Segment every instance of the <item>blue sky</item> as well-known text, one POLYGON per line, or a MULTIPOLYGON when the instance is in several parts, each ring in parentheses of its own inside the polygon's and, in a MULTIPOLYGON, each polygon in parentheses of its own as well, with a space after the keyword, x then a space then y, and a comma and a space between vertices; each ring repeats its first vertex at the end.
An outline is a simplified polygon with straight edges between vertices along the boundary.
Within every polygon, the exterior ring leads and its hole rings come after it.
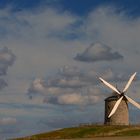
MULTIPOLYGON (((1 131, 0 139, 4 139, 9 138, 30 135, 36 133, 44 132, 70 126, 77 125, 80 123, 103 123, 104 119, 104 99, 111 95, 111 91, 105 88, 100 82, 98 78, 100 76, 109 81, 115 85, 117 84, 120 89, 123 89, 131 74, 137 71, 137 77, 128 91, 127 94, 140 103, 140 83, 139 79, 140 67, 138 61, 140 58, 140 20, 139 1, 117 0, 118 1, 100 0, 75 0, 19 0, 0 0, 0 113, 0 133, 1 131)), ((136 108, 130 105, 130 124, 140 123, 139 115, 140 111, 136 108)))
POLYGON ((0 3, 0 7, 3 8, 7 6, 8 5, 12 5, 15 11, 16 10, 29 9, 38 7, 38 6, 43 4, 45 5, 61 7, 62 9, 67 10, 79 15, 83 15, 88 14, 89 11, 91 11, 97 7, 101 5, 113 5, 125 10, 126 11, 130 14, 135 15, 139 15, 139 4, 140 4, 139 0, 116 0, 118 1, 110 0, 99 0, 101 1, 95 0, 87 0, 85 3, 85 0, 76 0, 78 1, 72 0, 68 1, 64 0, 30 0, 12 0, 1 0, 0 3))

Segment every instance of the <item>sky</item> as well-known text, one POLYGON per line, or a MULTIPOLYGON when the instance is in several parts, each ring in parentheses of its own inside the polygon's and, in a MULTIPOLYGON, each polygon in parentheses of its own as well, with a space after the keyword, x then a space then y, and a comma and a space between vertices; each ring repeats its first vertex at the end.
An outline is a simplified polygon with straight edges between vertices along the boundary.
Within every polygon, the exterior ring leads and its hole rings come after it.
MULTIPOLYGON (((116 0, 93 0, 40 0, 0 0, 0 139, 4 139, 25 136, 40 133, 67 127, 76 126, 82 123, 104 123, 104 99, 112 95, 112 91, 107 88, 99 81, 98 77, 102 77, 122 90, 130 77, 135 72, 137 72, 136 78, 127 92, 127 95, 140 103, 140 65, 138 61, 140 60, 140 12, 139 8, 140 2, 137 0, 116 0)), ((140 124, 140 111, 129 103, 130 124, 140 124)))

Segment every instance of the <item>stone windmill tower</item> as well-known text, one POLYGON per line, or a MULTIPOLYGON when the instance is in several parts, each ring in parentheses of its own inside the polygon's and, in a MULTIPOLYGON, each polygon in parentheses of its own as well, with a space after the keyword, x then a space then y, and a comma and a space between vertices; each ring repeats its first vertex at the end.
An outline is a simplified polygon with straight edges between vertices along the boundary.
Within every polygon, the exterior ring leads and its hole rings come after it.
POLYGON ((135 106, 140 109, 140 105, 136 102, 126 95, 125 94, 125 93, 129 87, 131 83, 136 75, 136 71, 130 78, 123 91, 122 92, 120 91, 116 88, 100 77, 99 79, 107 86, 114 91, 116 95, 115 96, 111 96, 105 99, 105 121, 104 123, 108 125, 129 125, 129 118, 128 109, 128 105, 127 103, 129 102, 135 106))

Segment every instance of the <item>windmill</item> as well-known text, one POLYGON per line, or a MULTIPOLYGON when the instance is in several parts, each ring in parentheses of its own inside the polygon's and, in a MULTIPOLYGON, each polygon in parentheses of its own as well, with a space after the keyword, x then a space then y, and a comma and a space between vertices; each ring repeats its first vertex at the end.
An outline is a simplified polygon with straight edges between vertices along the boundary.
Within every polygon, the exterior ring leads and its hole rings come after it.
POLYGON ((132 82, 136 75, 136 71, 130 78, 127 83, 125 87, 122 92, 112 85, 100 77, 99 78, 101 81, 102 82, 113 91, 116 95, 117 96, 112 96, 107 98, 105 101, 106 101, 105 106, 105 124, 116 125, 127 125, 129 124, 128 113, 128 107, 127 102, 129 102, 135 106, 140 109, 140 104, 139 104, 125 94, 128 89, 130 86, 132 82))

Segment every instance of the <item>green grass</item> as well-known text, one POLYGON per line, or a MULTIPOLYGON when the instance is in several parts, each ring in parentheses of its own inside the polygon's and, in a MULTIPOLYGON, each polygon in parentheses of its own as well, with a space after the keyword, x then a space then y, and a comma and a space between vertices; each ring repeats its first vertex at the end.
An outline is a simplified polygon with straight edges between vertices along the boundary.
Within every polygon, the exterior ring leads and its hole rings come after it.
POLYGON ((49 140, 62 139, 68 139, 85 138, 89 138, 107 136, 140 136, 140 126, 115 126, 97 125, 91 125, 89 126, 82 126, 78 127, 66 128, 59 130, 54 131, 46 133, 39 134, 31 136, 24 138, 19 138, 14 140, 40 140, 45 139, 49 140))
POLYGON ((140 136, 140 129, 137 130, 133 129, 131 130, 127 130, 123 132, 119 132, 115 134, 118 136, 140 136))

